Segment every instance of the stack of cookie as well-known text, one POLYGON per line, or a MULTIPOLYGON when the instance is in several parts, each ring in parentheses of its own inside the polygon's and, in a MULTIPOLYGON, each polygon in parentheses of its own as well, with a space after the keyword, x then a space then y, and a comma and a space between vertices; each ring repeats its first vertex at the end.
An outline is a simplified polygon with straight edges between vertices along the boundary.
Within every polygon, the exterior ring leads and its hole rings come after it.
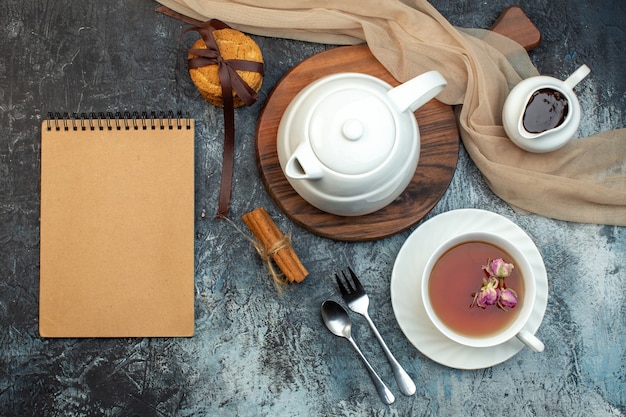
MULTIPOLYGON (((263 57, 260 49, 253 39, 241 32, 230 28, 215 30, 213 34, 221 54, 223 60, 236 59, 263 63, 263 57)), ((217 106, 223 107, 222 89, 218 73, 218 64, 189 69, 191 79, 198 89, 203 97, 209 102, 217 106)), ((238 70, 237 73, 254 91, 258 92, 262 86, 263 76, 260 72, 238 70)), ((204 39, 198 39, 190 49, 206 49, 206 45, 204 39)), ((234 108, 239 107, 244 105, 244 103, 233 90, 234 108)), ((188 57, 191 58, 197 57, 193 53, 189 53, 188 57)))

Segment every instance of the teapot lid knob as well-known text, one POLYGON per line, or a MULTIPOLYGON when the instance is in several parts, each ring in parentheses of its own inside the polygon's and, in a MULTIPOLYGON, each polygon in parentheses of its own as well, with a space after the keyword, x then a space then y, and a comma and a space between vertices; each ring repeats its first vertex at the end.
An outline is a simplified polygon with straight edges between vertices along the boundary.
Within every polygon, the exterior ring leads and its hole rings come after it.
POLYGON ((357 140, 362 137, 364 132, 364 128, 362 124, 359 120, 355 119, 349 119, 344 122, 342 127, 342 131, 343 135, 346 139, 353 140, 357 140))
POLYGON ((312 148, 319 161, 329 169, 336 172, 348 175, 360 175, 376 169, 385 161, 393 150, 396 139, 396 123, 394 117, 386 103, 373 93, 356 89, 347 89, 324 97, 313 111, 308 124, 308 136, 312 148))

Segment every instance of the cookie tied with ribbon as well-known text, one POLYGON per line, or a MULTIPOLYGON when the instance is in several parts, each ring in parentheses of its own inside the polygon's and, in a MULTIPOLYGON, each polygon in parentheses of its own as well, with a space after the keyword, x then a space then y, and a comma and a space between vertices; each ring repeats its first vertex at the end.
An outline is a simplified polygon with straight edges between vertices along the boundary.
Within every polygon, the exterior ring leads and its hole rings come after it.
POLYGON ((217 106, 223 107, 224 119, 224 148, 222 174, 218 207, 218 217, 227 217, 229 211, 234 161, 234 148, 235 134, 234 109, 244 105, 252 105, 258 98, 257 94, 261 87, 264 73, 263 57, 260 48, 249 36, 231 28, 226 24, 216 19, 212 19, 199 25, 185 30, 198 32, 201 36, 188 51, 188 64, 190 77, 204 98, 209 102, 217 106))
POLYGON ((224 95, 228 94, 224 89, 224 85, 221 81, 219 74, 220 61, 229 69, 228 73, 231 80, 231 92, 235 108, 254 103, 263 81, 263 57, 259 47, 252 38, 239 31, 232 29, 223 23, 213 19, 205 27, 189 29, 199 31, 202 37, 195 42, 188 52, 189 75, 203 97, 209 102, 217 106, 224 107, 224 95))

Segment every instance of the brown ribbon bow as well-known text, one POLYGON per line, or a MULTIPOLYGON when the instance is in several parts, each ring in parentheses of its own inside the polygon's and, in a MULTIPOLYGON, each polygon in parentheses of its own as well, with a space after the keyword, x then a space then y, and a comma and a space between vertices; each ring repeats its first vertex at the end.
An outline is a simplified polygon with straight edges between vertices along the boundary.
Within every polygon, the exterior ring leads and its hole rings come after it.
POLYGON ((206 45, 206 49, 189 49, 189 52, 197 56, 188 60, 189 69, 197 68, 210 65, 217 65, 219 80, 221 85, 223 101, 224 127, 224 144, 222 174, 217 218, 227 217, 229 209, 231 193, 234 162, 235 130, 233 90, 246 105, 252 105, 258 98, 257 92, 246 83, 237 72, 237 70, 259 72, 262 76, 264 72, 263 63, 238 59, 223 59, 213 33, 216 30, 231 28, 226 24, 216 19, 212 19, 197 26, 188 29, 183 32, 196 31, 200 34, 206 45))

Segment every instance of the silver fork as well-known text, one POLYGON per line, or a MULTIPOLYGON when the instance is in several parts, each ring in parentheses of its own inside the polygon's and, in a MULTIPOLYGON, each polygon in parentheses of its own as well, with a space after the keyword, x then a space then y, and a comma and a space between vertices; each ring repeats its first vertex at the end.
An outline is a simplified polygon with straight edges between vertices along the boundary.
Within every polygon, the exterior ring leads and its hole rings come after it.
POLYGON ((351 310, 364 316, 373 331, 383 350, 390 364, 399 388, 402 393, 409 396, 415 394, 416 390, 415 384, 390 351, 369 315, 368 309, 369 307, 369 298, 358 278, 351 268, 348 268, 351 278, 351 281, 342 270, 343 282, 337 273, 335 274, 336 280, 343 298, 351 310))

